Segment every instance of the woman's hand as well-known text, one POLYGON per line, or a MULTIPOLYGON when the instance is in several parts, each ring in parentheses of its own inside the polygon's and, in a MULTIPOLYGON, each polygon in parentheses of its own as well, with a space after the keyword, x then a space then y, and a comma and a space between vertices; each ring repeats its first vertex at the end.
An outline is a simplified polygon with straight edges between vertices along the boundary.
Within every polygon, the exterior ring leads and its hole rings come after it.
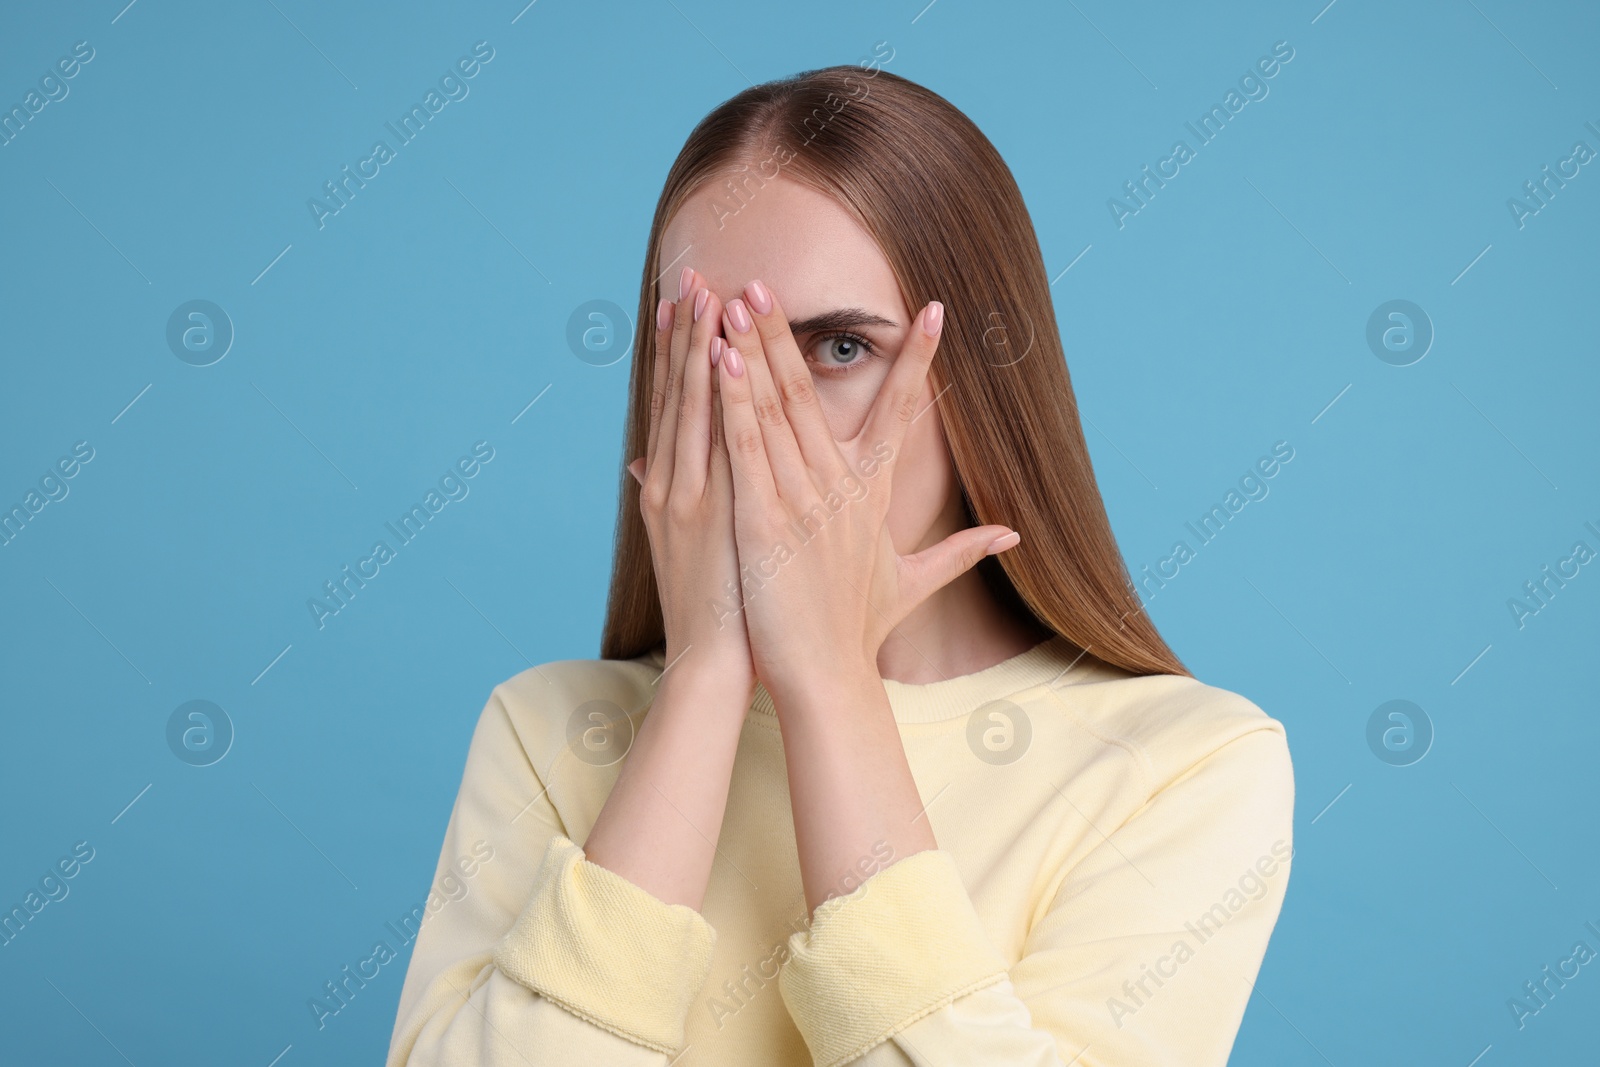
POLYGON ((761 282, 753 280, 722 314, 722 328, 729 344, 718 373, 727 452, 734 475, 734 525, 740 560, 746 571, 746 620, 756 673, 776 698, 826 674, 876 672, 876 655, 886 637, 918 604, 990 553, 1013 547, 1021 537, 1003 526, 971 527, 908 557, 897 553, 886 525, 894 462, 919 402, 942 327, 943 305, 930 302, 915 318, 861 430, 851 441, 835 442, 821 409, 808 367, 790 331, 782 307, 761 282))
POLYGON ((734 502, 731 471, 715 406, 711 350, 725 344, 719 333, 720 302, 693 269, 685 266, 680 279, 680 298, 675 306, 663 300, 657 311, 654 374, 647 455, 630 462, 628 469, 640 483, 641 509, 650 541, 666 637, 666 664, 735 688, 741 684, 747 701, 755 680, 744 616, 739 609, 737 552, 734 537, 734 502))

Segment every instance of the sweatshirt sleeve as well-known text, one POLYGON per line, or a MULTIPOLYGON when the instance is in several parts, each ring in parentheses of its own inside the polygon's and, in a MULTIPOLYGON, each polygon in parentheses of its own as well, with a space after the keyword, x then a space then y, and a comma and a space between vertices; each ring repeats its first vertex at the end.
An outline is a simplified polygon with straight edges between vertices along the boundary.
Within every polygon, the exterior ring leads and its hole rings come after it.
MULTIPOLYGON (((1131 1064, 1224 1067, 1284 898, 1292 849, 1293 779, 1282 725, 1268 723, 1223 744, 1162 788, 1120 826, 1089 830, 1099 843, 1068 871, 1026 937, 1020 958, 1008 967, 984 929, 949 853, 930 850, 907 857, 872 875, 854 893, 819 905, 809 931, 793 935, 779 988, 819 1067, 923 1067, 937 1063, 1003 1063, 1025 1067, 1107 1067, 1131 1064)), ((1060 788, 1070 802, 1071 782, 1060 788)))
POLYGON ((524 749, 497 687, 475 729, 428 902, 412 914, 423 914, 403 986, 386 1067, 664 1067, 683 1045, 686 1014, 709 973, 715 931, 695 909, 665 903, 610 870, 591 863, 571 839, 524 749))

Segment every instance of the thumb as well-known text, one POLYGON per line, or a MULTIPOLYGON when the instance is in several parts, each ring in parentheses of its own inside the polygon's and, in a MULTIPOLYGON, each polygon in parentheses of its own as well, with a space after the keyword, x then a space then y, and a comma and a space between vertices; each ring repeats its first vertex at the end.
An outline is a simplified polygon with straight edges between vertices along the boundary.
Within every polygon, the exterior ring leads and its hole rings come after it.
POLYGON ((902 560, 912 575, 911 606, 915 605, 970 569, 986 556, 1010 549, 1020 542, 1020 534, 1002 525, 989 525, 966 529, 951 535, 941 542, 902 560))
POLYGON ((641 457, 630 462, 626 467, 627 471, 631 474, 641 487, 643 486, 643 474, 642 470, 645 460, 641 457))

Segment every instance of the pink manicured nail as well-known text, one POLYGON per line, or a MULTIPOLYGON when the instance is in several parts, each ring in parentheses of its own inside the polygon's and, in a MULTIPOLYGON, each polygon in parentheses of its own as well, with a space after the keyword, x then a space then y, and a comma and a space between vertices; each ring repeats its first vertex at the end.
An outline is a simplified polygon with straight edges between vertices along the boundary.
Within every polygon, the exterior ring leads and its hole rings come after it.
POLYGON ((709 295, 709 289, 702 288, 698 292, 695 299, 693 313, 693 317, 695 321, 699 320, 705 308, 709 295))
POLYGON ((682 300, 688 295, 693 279, 694 272, 692 267, 686 266, 681 273, 680 278, 680 295, 678 299, 682 300))
POLYGON ((943 314, 944 310, 942 303, 934 301, 929 304, 924 317, 924 332, 931 337, 938 337, 942 329, 943 314))
POLYGON ((658 304, 657 318, 656 316, 658 330, 665 330, 671 325, 671 314, 674 306, 672 302, 663 297, 658 304))
POLYGON ((730 320, 735 329, 741 332, 750 332, 753 324, 748 311, 741 299, 736 298, 728 304, 726 309, 730 320))
POLYGON ((745 292, 751 304, 759 314, 768 314, 772 309, 772 302, 770 294, 760 280, 752 280, 747 286, 745 292))
POLYGON ((986 551, 986 555, 993 555, 1011 548, 1020 543, 1020 533, 1012 531, 991 542, 986 551))
POLYGON ((717 365, 721 357, 725 342, 721 337, 713 337, 710 344, 710 362, 713 367, 717 365))
POLYGON ((723 354, 729 374, 735 378, 742 377, 744 371, 742 358, 735 347, 728 346, 723 354))

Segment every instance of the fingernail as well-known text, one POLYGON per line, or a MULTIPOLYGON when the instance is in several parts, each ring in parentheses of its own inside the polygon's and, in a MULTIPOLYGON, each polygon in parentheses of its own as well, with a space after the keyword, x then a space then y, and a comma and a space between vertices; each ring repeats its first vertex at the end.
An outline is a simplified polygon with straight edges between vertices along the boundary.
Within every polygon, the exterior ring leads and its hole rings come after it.
POLYGON ((713 367, 717 365, 721 357, 725 342, 721 337, 713 337, 710 346, 710 362, 713 367))
POLYGON ((727 305, 727 313, 734 328, 740 332, 749 332, 752 328, 752 321, 744 302, 736 298, 727 305))
POLYGON ((663 330, 667 329, 671 322, 671 314, 674 304, 666 298, 662 298, 658 305, 657 317, 656 318, 658 330, 663 330))
POLYGON ((758 313, 767 314, 772 310, 772 302, 770 294, 761 281, 753 279, 747 286, 745 291, 750 303, 758 313))
POLYGON ((942 303, 934 301, 929 303, 924 318, 924 332, 931 337, 938 337, 942 329, 943 314, 944 310, 942 303))
POLYGON ((690 289, 693 279, 694 272, 692 267, 686 266, 681 273, 680 278, 680 295, 678 299, 681 300, 686 297, 690 289))
POLYGON ((699 320, 705 308, 709 295, 709 289, 701 288, 698 292, 695 299, 693 313, 693 317, 695 321, 699 320))
POLYGON ((724 353, 727 369, 730 375, 735 378, 742 377, 744 371, 742 358, 735 347, 729 346, 724 353))
POLYGON ((986 551, 986 555, 993 555, 1011 548, 1020 542, 1020 533, 1012 531, 991 542, 986 551))

